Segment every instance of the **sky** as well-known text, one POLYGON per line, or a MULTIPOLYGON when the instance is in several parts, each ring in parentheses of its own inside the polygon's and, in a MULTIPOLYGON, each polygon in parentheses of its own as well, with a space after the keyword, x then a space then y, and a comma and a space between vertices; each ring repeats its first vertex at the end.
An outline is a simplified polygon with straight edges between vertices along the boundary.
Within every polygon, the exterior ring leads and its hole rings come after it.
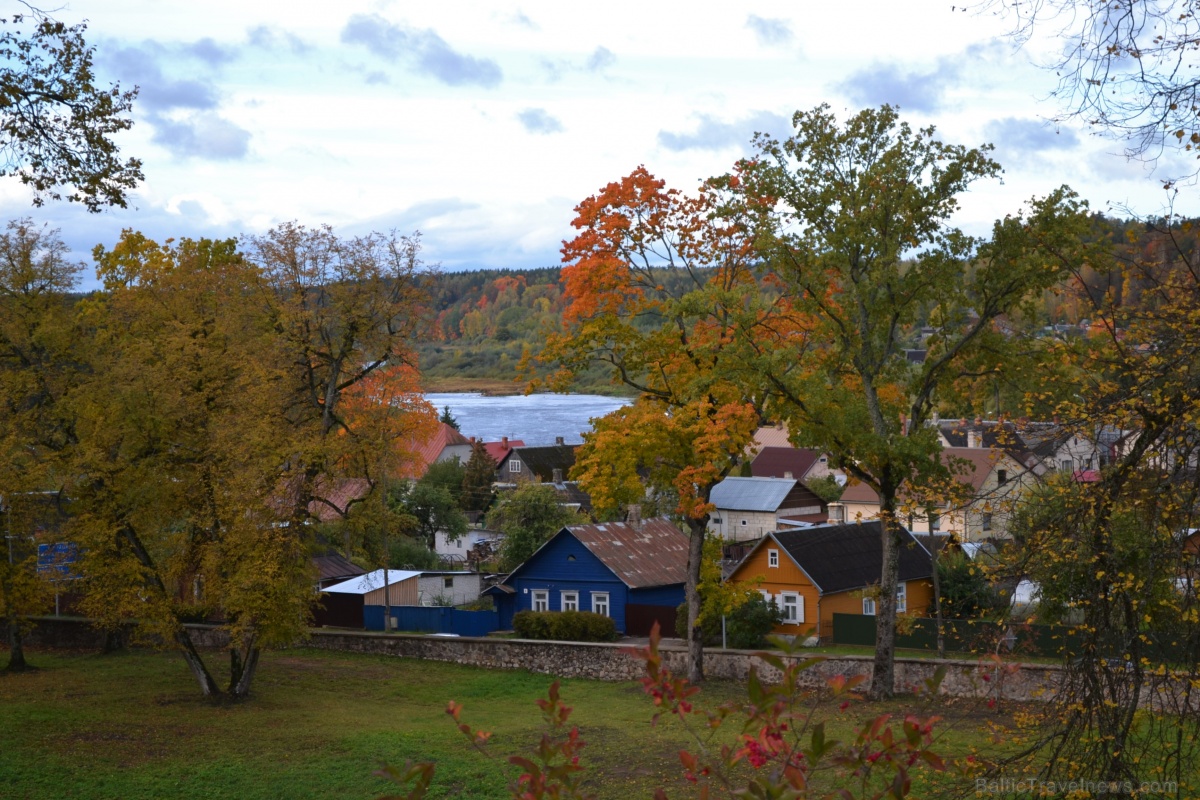
POLYGON ((67 24, 86 20, 100 82, 140 87, 132 130, 119 136, 122 154, 143 159, 145 182, 130 196, 130 207, 90 215, 76 204, 52 203, 33 209, 28 191, 12 178, 0 179, 0 207, 8 220, 26 216, 59 231, 75 257, 89 265, 83 288, 95 287, 90 252, 97 243, 111 248, 126 227, 156 239, 258 235, 285 221, 332 226, 345 237, 380 231, 422 232, 423 258, 448 270, 557 265, 577 203, 641 165, 673 187, 689 191, 751 153, 754 132, 788 136, 793 112, 827 103, 841 120, 862 108, 890 102, 913 126, 935 125, 944 141, 973 146, 994 142, 1004 178, 978 182, 962 197, 955 223, 973 235, 987 235, 994 220, 1018 211, 1026 200, 1068 183, 1099 212, 1161 214, 1168 199, 1154 173, 1081 123, 1055 125, 1054 75, 1042 68, 1062 45, 1049 34, 1015 50, 1004 20, 936 0, 862 0, 854 4, 777 2, 679 4, 614 0, 601 4, 549 2, 343 2, 68 0, 54 14, 67 24))

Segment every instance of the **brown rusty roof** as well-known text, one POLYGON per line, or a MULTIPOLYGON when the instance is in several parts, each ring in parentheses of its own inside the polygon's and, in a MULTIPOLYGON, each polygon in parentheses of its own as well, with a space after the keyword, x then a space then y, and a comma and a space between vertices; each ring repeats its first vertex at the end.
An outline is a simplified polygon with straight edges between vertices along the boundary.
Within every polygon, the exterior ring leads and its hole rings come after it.
POLYGON ((653 518, 642 522, 638 525, 620 522, 570 526, 567 530, 632 589, 684 583, 686 579, 689 537, 667 519, 653 518))

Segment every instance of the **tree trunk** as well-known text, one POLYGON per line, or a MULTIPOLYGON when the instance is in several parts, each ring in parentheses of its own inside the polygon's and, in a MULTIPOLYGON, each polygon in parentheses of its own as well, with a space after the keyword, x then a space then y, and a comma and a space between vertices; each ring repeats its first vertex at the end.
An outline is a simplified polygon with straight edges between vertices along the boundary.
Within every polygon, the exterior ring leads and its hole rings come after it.
POLYGON ((881 515, 882 529, 882 570, 879 596, 876 607, 876 650, 869 693, 872 699, 890 698, 894 692, 894 669, 896 614, 896 596, 899 566, 899 547, 898 524, 894 511, 895 504, 894 499, 885 501, 881 515))
POLYGON ((698 589, 702 564, 704 539, 707 529, 707 516, 702 520, 689 520, 689 546, 685 593, 687 605, 688 655, 688 679, 695 684, 704 681, 703 662, 703 635, 698 620, 701 608, 701 601, 698 589))
POLYGON ((931 523, 934 519, 932 510, 927 510, 926 518, 929 522, 929 538, 931 550, 932 577, 934 598, 934 604, 936 631, 936 646, 938 658, 945 659, 945 651, 944 623, 940 585, 939 567, 941 546, 931 523))
POLYGON ((10 651, 10 658, 8 663, 5 667, 6 672, 17 672, 24 671, 29 668, 24 656, 23 643, 23 637, 21 633, 18 621, 14 615, 8 621, 8 640, 10 651))
POLYGON ((242 700, 249 696, 249 691, 259 663, 260 649, 254 646, 247 647, 242 656, 240 674, 231 682, 230 693, 235 700, 242 700))
POLYGON ((221 691, 196 649, 186 628, 181 627, 175 635, 175 640, 180 648, 180 652, 200 687, 202 694, 207 698, 213 698, 220 695, 221 691))

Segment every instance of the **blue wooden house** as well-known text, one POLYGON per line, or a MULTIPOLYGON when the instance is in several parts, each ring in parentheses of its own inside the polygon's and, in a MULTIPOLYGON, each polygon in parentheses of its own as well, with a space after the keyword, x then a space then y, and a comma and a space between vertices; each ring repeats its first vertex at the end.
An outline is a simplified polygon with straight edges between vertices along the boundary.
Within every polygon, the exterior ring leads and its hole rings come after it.
POLYGON ((599 613, 614 619, 617 630, 633 636, 647 635, 656 620, 667 637, 673 635, 676 609, 683 602, 688 550, 688 536, 666 519, 652 519, 641 522, 591 524, 565 527, 499 584, 486 591, 495 598, 501 629, 511 629, 514 613, 524 610, 555 611, 573 610, 599 613))

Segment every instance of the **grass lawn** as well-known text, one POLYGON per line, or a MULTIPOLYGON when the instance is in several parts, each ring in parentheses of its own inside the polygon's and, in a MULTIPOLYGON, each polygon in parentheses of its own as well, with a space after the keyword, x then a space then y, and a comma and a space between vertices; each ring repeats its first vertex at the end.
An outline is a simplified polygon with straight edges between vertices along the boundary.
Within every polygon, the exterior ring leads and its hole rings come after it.
MULTIPOLYGON (((204 702, 178 655, 138 650, 108 655, 34 651, 28 654, 36 672, 0 676, 0 796, 10 800, 94 798, 376 798, 395 787, 372 774, 384 761, 400 767, 407 760, 433 760, 437 766, 433 797, 500 798, 516 774, 503 757, 520 750, 528 752, 540 737, 543 725, 534 701, 543 695, 553 678, 520 671, 498 671, 434 662, 301 649, 264 653, 250 702, 225 707, 204 702), (443 711, 451 698, 464 705, 463 721, 494 733, 494 759, 473 751, 443 711)), ((650 726, 651 707, 639 684, 562 680, 562 695, 588 744, 584 754, 591 787, 601 798, 646 798, 661 784, 675 797, 684 797, 677 753, 691 742, 676 719, 650 726)), ((946 701, 936 711, 951 721, 938 752, 959 755, 974 746, 989 747, 984 723, 995 716, 971 703, 946 701)), ((833 735, 845 737, 854 721, 885 712, 902 715, 914 705, 912 698, 881 705, 854 705, 846 714, 828 706, 833 735)), ((745 694, 741 685, 713 681, 700 697, 714 704, 745 694)))

